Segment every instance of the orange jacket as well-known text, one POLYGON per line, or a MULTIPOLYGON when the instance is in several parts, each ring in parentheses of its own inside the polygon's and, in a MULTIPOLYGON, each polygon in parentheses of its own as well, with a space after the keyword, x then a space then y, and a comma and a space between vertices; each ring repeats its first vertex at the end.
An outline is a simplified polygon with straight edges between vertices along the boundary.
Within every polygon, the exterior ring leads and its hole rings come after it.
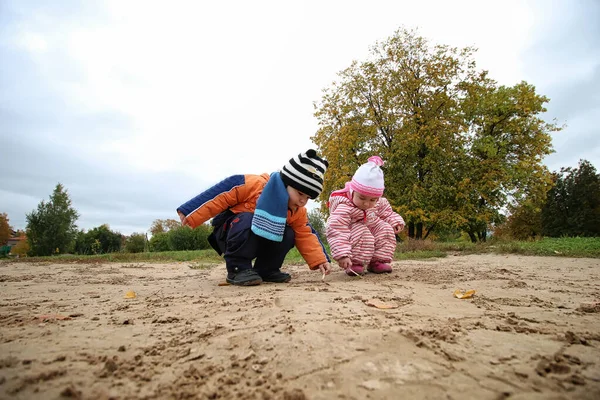
MULTIPOLYGON (((259 175, 236 175, 229 177, 215 185, 178 208, 186 217, 185 223, 193 228, 198 226, 228 209, 234 213, 249 212, 254 212, 258 199, 270 177, 267 173, 259 175)), ((295 245, 302 256, 312 270, 317 269, 320 264, 330 261, 316 233, 309 224, 306 208, 301 206, 294 212, 288 209, 287 218, 287 224, 295 231, 295 245)))

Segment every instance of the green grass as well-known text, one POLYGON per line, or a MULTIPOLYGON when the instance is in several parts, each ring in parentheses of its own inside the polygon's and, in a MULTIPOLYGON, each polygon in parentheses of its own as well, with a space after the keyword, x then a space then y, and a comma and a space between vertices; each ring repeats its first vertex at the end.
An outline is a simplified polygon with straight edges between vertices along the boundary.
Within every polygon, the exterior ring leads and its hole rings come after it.
POLYGON ((180 251, 156 252, 132 253, 111 253, 99 255, 61 255, 41 257, 26 257, 18 259, 10 259, 10 261, 37 262, 68 263, 88 263, 111 262, 142 262, 153 263, 188 261, 206 261, 221 262, 222 258, 211 248, 206 250, 180 251))
MULTIPOLYGON (((448 253, 459 254, 483 254, 488 253, 534 255, 539 256, 600 258, 600 238, 546 238, 536 241, 517 241, 491 240, 485 243, 473 243, 461 241, 453 242, 440 242, 409 240, 400 243, 394 256, 394 260, 423 259, 445 257, 448 253)), ((211 249, 206 250, 133 253, 114 253, 90 256, 76 255, 63 255, 44 257, 27 257, 19 259, 5 259, 0 262, 32 262, 55 263, 94 263, 117 262, 141 262, 150 263, 183 262, 195 262, 190 268, 204 268, 215 263, 222 263, 223 259, 211 249)), ((301 264, 305 263, 298 250, 294 248, 287 254, 285 264, 301 264)))
POLYGON ((397 251, 394 255, 394 260, 407 260, 435 258, 442 258, 447 256, 446 252, 439 250, 416 250, 418 251, 405 252, 401 252, 397 251))
POLYGON ((496 253, 501 254, 520 254, 524 255, 590 258, 600 258, 600 238, 589 238, 578 237, 574 238, 544 238, 539 240, 525 241, 511 241, 491 239, 489 242, 475 243, 461 241, 455 242, 438 242, 409 240, 399 244, 395 257, 396 259, 423 258, 422 253, 433 255, 437 252, 445 253, 474 254, 496 253))
POLYGON ((546 238, 535 241, 522 241, 500 242, 493 244, 495 252, 504 253, 510 253, 527 255, 548 256, 575 257, 600 258, 600 238, 589 238, 577 237, 575 238, 546 238))

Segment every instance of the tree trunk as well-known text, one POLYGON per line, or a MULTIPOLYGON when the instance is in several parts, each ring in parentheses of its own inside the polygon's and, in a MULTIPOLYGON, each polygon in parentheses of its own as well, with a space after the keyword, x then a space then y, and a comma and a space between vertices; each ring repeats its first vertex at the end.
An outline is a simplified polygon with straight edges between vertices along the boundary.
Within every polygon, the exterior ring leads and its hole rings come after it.
POLYGON ((469 230, 468 234, 472 242, 472 243, 476 243, 477 242, 477 238, 474 232, 470 231, 469 230))
POLYGON ((484 242, 486 242, 487 236, 487 230, 483 230, 483 231, 478 232, 479 241, 484 242))
POLYGON ((423 224, 422 222, 418 222, 416 226, 416 239, 422 239, 423 235, 423 224))
POLYGON ((427 231, 424 237, 423 236, 423 240, 427 239, 427 238, 431 232, 432 232, 434 227, 435 227, 436 223, 434 223, 431 227, 427 228, 427 231))
POLYGON ((415 226, 414 222, 409 222, 408 227, 408 234, 409 238, 415 239, 415 226))

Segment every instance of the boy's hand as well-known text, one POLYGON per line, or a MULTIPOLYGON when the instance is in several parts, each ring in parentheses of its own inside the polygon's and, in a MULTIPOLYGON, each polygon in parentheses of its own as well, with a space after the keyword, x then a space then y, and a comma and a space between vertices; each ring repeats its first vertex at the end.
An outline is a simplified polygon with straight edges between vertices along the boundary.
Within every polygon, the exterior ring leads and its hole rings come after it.
POLYGON ((322 274, 328 275, 331 271, 331 267, 329 262, 327 262, 320 264, 318 267, 322 274))
POLYGON ((401 225, 396 225, 394 228, 394 230, 395 234, 399 234, 404 228, 404 225, 400 224, 401 225))
POLYGON ((179 211, 178 210, 178 214, 180 218, 182 225, 186 225, 186 216, 182 213, 179 211))
POLYGON ((345 270, 346 269, 351 267, 352 265, 352 263, 349 257, 344 257, 338 260, 337 261, 340 267, 341 268, 345 270))

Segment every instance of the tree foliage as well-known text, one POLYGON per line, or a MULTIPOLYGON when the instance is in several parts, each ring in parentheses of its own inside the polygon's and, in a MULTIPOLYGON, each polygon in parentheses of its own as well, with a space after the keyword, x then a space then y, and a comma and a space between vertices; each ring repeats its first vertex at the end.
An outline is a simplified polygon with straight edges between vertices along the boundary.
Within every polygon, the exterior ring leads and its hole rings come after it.
POLYGON ((77 231, 76 222, 79 216, 78 212, 72 207, 72 203, 66 189, 58 182, 48 202, 42 200, 38 205, 37 209, 26 215, 27 223, 26 232, 32 255, 37 256, 44 256, 63 253, 70 251, 73 246, 77 231))
POLYGON ((505 223, 493 231, 496 236, 504 236, 511 239, 524 240, 529 240, 539 238, 543 235, 542 230, 542 209, 546 202, 546 196, 552 185, 551 179, 540 179, 536 184, 532 184, 523 198, 518 201, 511 202, 508 206, 509 214, 505 223))
POLYGON ((387 161, 384 167, 387 199, 406 220, 410 237, 423 238, 436 226, 455 227, 468 232, 472 240, 484 240, 488 226, 501 220, 500 210, 512 199, 521 199, 537 178, 547 179, 549 173, 541 163, 543 157, 551 152, 551 132, 560 128, 545 122, 539 117, 548 99, 535 93, 535 88, 524 81, 512 87, 499 86, 483 71, 476 70, 472 48, 459 49, 441 45, 431 45, 415 32, 401 29, 385 41, 372 47, 371 56, 367 61, 353 63, 339 74, 339 80, 326 89, 315 113, 320 127, 312 139, 329 162, 330 166, 321 199, 325 201, 331 191, 340 188, 370 155, 379 154, 387 161))
POLYGON ((155 235, 159 233, 165 233, 177 228, 181 226, 181 222, 174 219, 155 219, 150 228, 151 235, 155 235))
POLYGON ((544 235, 553 237, 568 236, 600 236, 600 176, 593 165, 588 160, 580 160, 578 168, 561 168, 560 172, 554 174, 554 186, 548 193, 546 203, 542 210, 542 226, 544 235))
POLYGON ((9 225, 9 219, 6 213, 0 213, 0 246, 6 245, 6 244, 8 240, 12 235, 13 228, 9 225))
POLYGON ((313 209, 308 212, 308 217, 309 223, 312 227, 317 233, 320 239, 323 243, 327 243, 325 232, 325 226, 326 216, 321 210, 317 209, 313 209))

